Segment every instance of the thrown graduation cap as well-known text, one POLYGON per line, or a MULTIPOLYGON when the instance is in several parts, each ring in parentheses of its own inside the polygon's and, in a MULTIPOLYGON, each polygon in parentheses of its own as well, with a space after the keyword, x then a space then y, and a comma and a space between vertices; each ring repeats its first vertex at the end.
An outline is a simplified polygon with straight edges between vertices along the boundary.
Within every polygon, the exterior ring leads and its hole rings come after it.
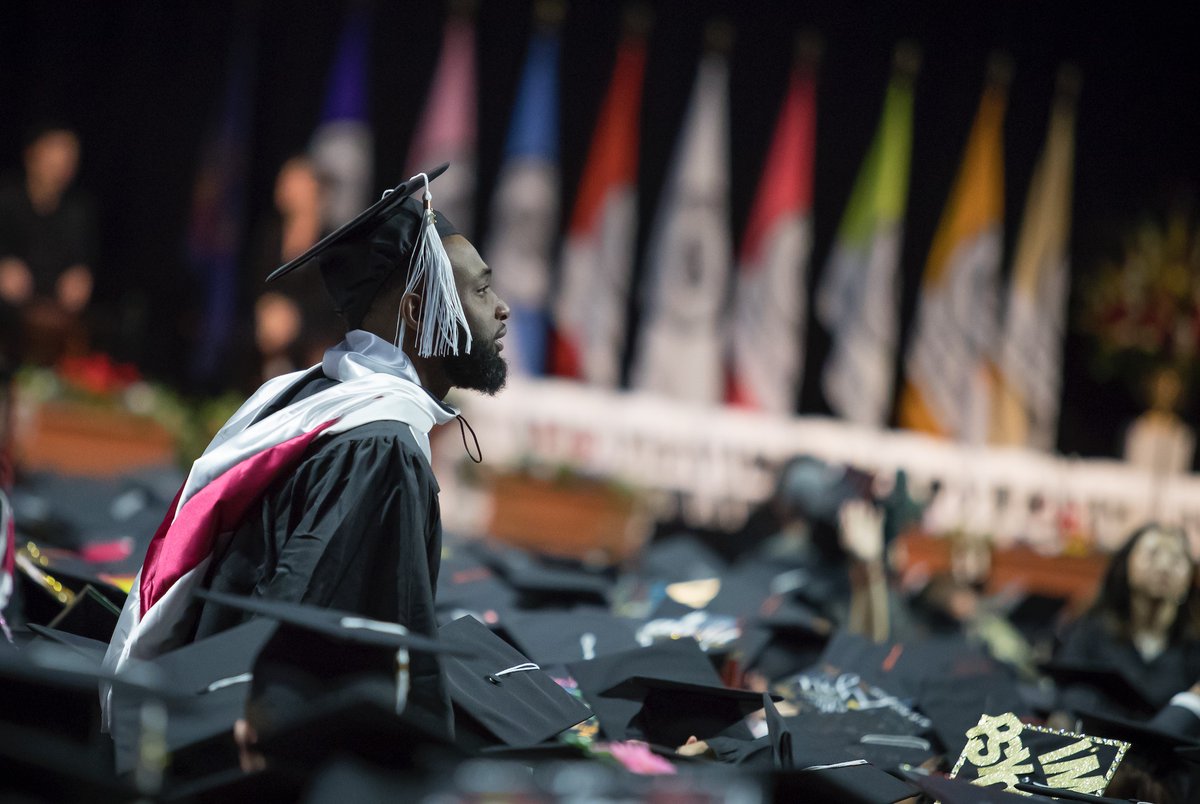
POLYGON ((429 183, 450 166, 446 163, 413 177, 386 191, 381 199, 325 237, 301 255, 272 272, 267 279, 268 283, 312 262, 318 262, 327 291, 350 328, 358 328, 378 291, 397 268, 407 276, 406 292, 418 291, 422 301, 416 351, 422 356, 458 354, 459 327, 465 335, 465 351, 470 352, 470 332, 455 285, 452 267, 440 240, 458 232, 444 216, 433 210, 429 183), (411 198, 411 193, 424 189, 424 205, 411 198))
POLYGON ((541 743, 588 718, 592 714, 584 704, 560 686, 535 663, 472 617, 464 617, 439 627, 439 638, 447 646, 461 649, 457 655, 446 657, 442 663, 451 699, 456 709, 456 739, 460 744, 478 748, 499 743, 516 747, 527 747, 541 743))
POLYGON ((785 773, 776 777, 775 800, 802 800, 852 802, 856 804, 890 804, 913 796, 915 791, 912 786, 894 777, 863 759, 844 759, 836 746, 822 745, 819 737, 789 728, 769 696, 764 694, 762 700, 776 768, 785 773))
POLYGON ((761 707, 760 693, 725 687, 706 655, 693 639, 679 639, 571 664, 567 668, 597 715, 602 732, 611 740, 640 739, 653 744, 675 747, 684 744, 691 735, 703 739, 720 734, 749 739, 749 731, 741 720, 761 707))

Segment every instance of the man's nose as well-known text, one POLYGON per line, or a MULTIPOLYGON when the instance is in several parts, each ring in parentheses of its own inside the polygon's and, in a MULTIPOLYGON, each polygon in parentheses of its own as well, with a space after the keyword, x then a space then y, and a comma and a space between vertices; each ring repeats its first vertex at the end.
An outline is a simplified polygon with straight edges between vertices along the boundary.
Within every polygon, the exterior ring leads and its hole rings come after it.
POLYGON ((507 303, 498 298, 495 316, 498 320, 503 321, 507 320, 510 314, 510 309, 507 303))

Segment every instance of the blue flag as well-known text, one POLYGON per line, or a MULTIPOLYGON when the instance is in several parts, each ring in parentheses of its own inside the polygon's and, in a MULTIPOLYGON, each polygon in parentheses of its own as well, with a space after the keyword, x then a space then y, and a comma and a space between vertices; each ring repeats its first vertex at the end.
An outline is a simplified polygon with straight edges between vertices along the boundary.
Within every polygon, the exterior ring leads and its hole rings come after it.
POLYGON ((537 30, 530 43, 506 145, 504 161, 492 205, 491 233, 485 254, 494 271, 496 291, 511 307, 505 346, 511 371, 518 375, 535 376, 545 374, 548 324, 548 289, 560 204, 558 188, 558 74, 559 42, 555 30, 537 30))
POLYGON ((200 326, 191 368, 192 379, 204 383, 215 378, 234 328, 238 296, 238 255, 241 241, 249 142, 254 62, 253 39, 243 35, 231 46, 225 92, 212 120, 201 155, 194 188, 187 244, 187 260, 193 275, 199 281, 202 309, 200 326))

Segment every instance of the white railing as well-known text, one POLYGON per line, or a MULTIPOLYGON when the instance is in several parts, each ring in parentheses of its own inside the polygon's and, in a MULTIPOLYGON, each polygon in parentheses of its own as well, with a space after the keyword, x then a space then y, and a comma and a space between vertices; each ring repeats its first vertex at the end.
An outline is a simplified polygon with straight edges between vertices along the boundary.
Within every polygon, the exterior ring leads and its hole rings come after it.
POLYGON ((888 476, 904 468, 915 496, 925 496, 936 481, 944 491, 930 511, 928 525, 935 531, 963 526, 991 531, 999 543, 1024 540, 1055 551, 1067 513, 1099 548, 1112 549, 1134 527, 1151 518, 1184 524, 1192 534, 1195 548, 1200 546, 1200 475, 1156 476, 1116 460, 1065 458, 1017 448, 967 446, 913 432, 874 430, 823 417, 785 417, 729 408, 691 405, 643 393, 609 391, 559 379, 515 380, 496 398, 461 393, 455 399, 478 432, 489 466, 500 469, 531 464, 569 469, 622 482, 681 501, 686 515, 694 522, 730 521, 770 494, 776 465, 795 454, 807 454, 888 476))

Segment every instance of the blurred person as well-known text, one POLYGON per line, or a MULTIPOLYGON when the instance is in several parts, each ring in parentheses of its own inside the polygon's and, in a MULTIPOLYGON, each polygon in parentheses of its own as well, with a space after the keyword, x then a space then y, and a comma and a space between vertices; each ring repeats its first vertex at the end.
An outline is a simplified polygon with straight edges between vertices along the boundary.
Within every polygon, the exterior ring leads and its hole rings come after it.
POLYGON ((1184 397, 1185 387, 1179 371, 1172 366, 1163 366, 1151 373, 1147 384, 1148 410, 1136 418, 1125 434, 1124 457, 1127 462, 1157 474, 1175 474, 1188 472, 1192 467, 1195 449, 1195 431, 1177 414, 1184 397))
POLYGON ((320 279, 310 272, 290 277, 278 287, 266 287, 265 278, 276 266, 292 261, 314 245, 326 232, 323 227, 324 190, 315 166, 309 158, 301 155, 286 160, 280 169, 274 186, 273 211, 258 226, 254 236, 249 268, 245 273, 251 284, 246 295, 253 300, 254 341, 257 347, 256 361, 249 371, 248 387, 252 388, 264 381, 318 361, 325 350, 340 340, 344 330, 335 314, 330 311, 320 279))
POLYGON ((786 462, 779 471, 774 492, 768 503, 777 524, 777 531, 760 542, 744 560, 766 562, 781 571, 772 584, 774 592, 794 593, 834 623, 878 641, 901 638, 910 630, 904 605, 892 588, 886 558, 888 530, 899 531, 888 527, 891 494, 876 502, 870 475, 851 468, 833 465, 809 456, 799 456, 786 462))
POLYGON ((1036 665, 1034 649, 1027 639, 1004 615, 1004 601, 985 592, 992 568, 994 547, 990 539, 981 533, 958 530, 946 536, 949 546, 949 568, 943 572, 935 573, 913 597, 911 608, 916 630, 924 636, 963 635, 970 642, 982 645, 991 656, 1012 666, 1028 679, 1036 678, 1036 665))
MULTIPOLYGON (((350 332, 314 366, 267 382, 233 415, 195 465, 148 550, 110 643, 104 665, 117 669, 238 625, 248 615, 190 597, 196 588, 314 605, 399 624, 420 635, 435 636, 434 596, 440 567, 441 533, 438 486, 430 465, 429 430, 457 418, 457 411, 442 401, 451 388, 469 388, 493 395, 505 384, 506 364, 500 353, 509 309, 492 288, 490 270, 470 243, 440 214, 410 197, 423 183, 417 178, 401 185, 363 213, 275 272, 275 277, 315 263, 350 332)), ((450 702, 436 658, 414 653, 406 710, 420 711, 453 735, 450 702)), ((255 719, 239 727, 240 742, 247 747, 264 725, 297 713, 256 711, 255 719)))
POLYGON ((4 317, 20 322, 5 327, 9 332, 20 331, 22 358, 41 363, 51 363, 66 350, 81 350, 85 337, 81 317, 91 298, 93 286, 92 266, 95 248, 95 219, 90 200, 72 186, 79 166, 81 146, 78 134, 63 125, 44 123, 32 128, 23 153, 24 174, 0 183, 0 305, 5 306, 4 317))
MULTIPOLYGON (((1110 560, 1093 605, 1068 630, 1053 660, 1111 670, 1123 675, 1154 709, 1166 705, 1175 694, 1188 689, 1200 679, 1200 590, 1197 586, 1197 564, 1190 554, 1185 532, 1180 528, 1152 522, 1136 530, 1110 560)), ((1130 701, 1106 701, 1118 711, 1130 705, 1130 701)), ((1065 702, 1084 700, 1069 687, 1065 702)))

